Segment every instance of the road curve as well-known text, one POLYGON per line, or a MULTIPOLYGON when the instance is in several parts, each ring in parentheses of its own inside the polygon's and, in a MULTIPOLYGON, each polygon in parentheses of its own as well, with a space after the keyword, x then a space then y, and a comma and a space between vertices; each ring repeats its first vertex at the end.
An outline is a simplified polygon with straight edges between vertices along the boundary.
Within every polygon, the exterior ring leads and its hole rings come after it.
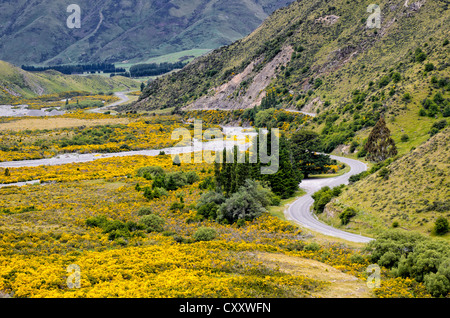
POLYGON ((121 105, 129 101, 130 100, 128 96, 126 95, 129 93, 131 93, 131 91, 124 91, 122 92, 115 92, 114 95, 119 98, 120 98, 120 100, 109 105, 94 109, 89 110, 89 112, 94 113, 101 113, 105 111, 109 110, 114 107, 121 105))
POLYGON ((323 187, 328 186, 331 188, 344 184, 348 184, 350 176, 354 175, 367 170, 367 166, 363 163, 359 161, 347 158, 334 156, 330 156, 331 158, 347 164, 350 168, 350 172, 340 176, 332 178, 312 179, 303 180, 299 186, 307 192, 307 193, 292 204, 289 207, 285 212, 287 218, 294 221, 304 227, 329 236, 340 238, 354 242, 367 243, 374 239, 368 237, 346 232, 335 228, 319 221, 315 215, 311 212, 311 208, 314 202, 312 195, 323 187))

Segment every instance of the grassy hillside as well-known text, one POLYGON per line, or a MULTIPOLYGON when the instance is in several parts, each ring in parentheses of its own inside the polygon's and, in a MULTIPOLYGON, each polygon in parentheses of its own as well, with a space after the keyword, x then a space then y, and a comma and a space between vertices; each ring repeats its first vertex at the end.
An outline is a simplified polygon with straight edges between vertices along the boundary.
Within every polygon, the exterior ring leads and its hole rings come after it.
POLYGON ((40 73, 29 73, 6 62, 0 61, 0 101, 6 103, 16 98, 30 98, 42 95, 70 91, 86 91, 94 93, 103 92, 134 90, 139 88, 140 82, 124 77, 114 77, 112 78, 100 76, 88 76, 64 75, 55 71, 48 71, 40 73))
POLYGON ((306 126, 320 134, 323 151, 330 153, 343 145, 352 146, 350 156, 364 158, 363 148, 371 129, 383 115, 398 149, 399 159, 387 167, 389 179, 380 178, 377 172, 354 186, 335 202, 336 212, 330 222, 340 227, 339 213, 347 207, 357 208, 358 214, 347 228, 370 233, 391 227, 394 220, 402 227, 430 234, 435 218, 442 213, 448 218, 448 130, 427 141, 434 134, 447 125, 450 114, 450 66, 448 58, 450 51, 450 13, 447 2, 423 0, 415 2, 399 0, 379 2, 381 10, 381 28, 367 27, 369 1, 311 1, 295 1, 290 6, 278 10, 249 36, 198 59, 179 72, 165 76, 149 84, 136 104, 124 108, 142 110, 175 107, 179 110, 202 109, 248 109, 259 105, 265 96, 270 97, 270 107, 300 110, 318 114, 306 126))
POLYGON ((336 226, 341 227, 338 216, 346 208, 350 207, 356 210, 357 214, 345 228, 353 231, 373 234, 394 226, 398 226, 410 230, 414 230, 431 235, 435 220, 440 216, 450 219, 450 143, 450 127, 434 136, 418 148, 387 166, 387 170, 381 170, 365 178, 346 190, 342 195, 327 206, 323 219, 332 223, 336 226))
MULTIPOLYGON (((424 3, 419 9, 415 6, 404 7, 404 1, 381 1, 382 15, 381 29, 369 29, 366 25, 368 1, 336 1, 301 1, 279 10, 268 19, 252 34, 240 41, 216 51, 187 68, 179 74, 171 76, 152 85, 141 98, 145 101, 139 107, 168 107, 168 104, 185 105, 203 95, 211 88, 219 86, 243 71, 251 62, 262 61, 254 70, 254 74, 261 70, 263 65, 273 59, 283 46, 292 46, 296 51, 288 65, 279 75, 272 85, 282 91, 281 99, 283 106, 301 106, 316 98, 322 103, 329 101, 332 105, 341 106, 352 97, 352 93, 355 89, 366 90, 372 80, 370 96, 382 92, 376 88, 380 80, 391 71, 398 71, 402 75, 395 97, 399 98, 399 93, 410 88, 409 84, 416 85, 424 82, 423 73, 424 63, 433 62, 437 70, 448 74, 447 62, 445 58, 448 54, 449 46, 442 46, 450 32, 443 26, 448 25, 450 16, 445 3, 441 1, 421 1, 424 3), (414 52, 419 46, 427 56, 426 62, 414 63, 414 52), (315 92, 307 101, 303 95, 311 89, 315 92), (162 92, 155 87, 171 86, 162 92), (176 91, 164 99, 163 95, 172 90, 176 91), (323 83, 315 85, 316 78, 320 78, 323 83), (293 99, 288 99, 288 95, 293 95, 293 99), (149 96, 149 103, 145 102, 149 96)), ((385 100, 388 107, 396 99, 385 100)), ((242 103, 242 108, 248 107, 247 103, 242 103)))
POLYGON ((94 2, 83 0, 75 2, 81 7, 81 29, 69 29, 66 25, 66 21, 70 14, 65 10, 73 1, 18 0, 13 2, 8 1, 0 3, 0 53, 0 59, 19 65, 44 63, 49 65, 75 63, 138 61, 142 62, 151 57, 193 49, 213 49, 241 38, 256 29, 267 16, 279 7, 289 4, 292 0, 236 0, 228 1, 196 0, 191 1, 175 0, 152 0, 148 1, 132 0, 117 1, 113 0, 105 0, 94 2))
POLYGON ((391 1, 380 1, 381 15, 381 29, 367 27, 369 1, 318 1, 306 0, 293 2, 290 6, 278 10, 249 36, 198 59, 179 72, 165 76, 153 82, 145 89, 138 102, 126 109, 144 110, 175 107, 179 109, 245 109, 259 105, 267 92, 271 92, 275 99, 274 106, 318 113, 309 127, 323 135, 324 151, 330 152, 340 145, 355 142, 357 152, 361 149, 369 129, 373 127, 381 114, 385 116, 402 155, 426 140, 428 131, 436 120, 450 116, 450 72, 448 58, 450 51, 450 30, 445 26, 450 24, 450 13, 447 2, 422 0, 414 3, 401 0, 391 1), (408 139, 402 142, 402 135, 407 135, 408 139))

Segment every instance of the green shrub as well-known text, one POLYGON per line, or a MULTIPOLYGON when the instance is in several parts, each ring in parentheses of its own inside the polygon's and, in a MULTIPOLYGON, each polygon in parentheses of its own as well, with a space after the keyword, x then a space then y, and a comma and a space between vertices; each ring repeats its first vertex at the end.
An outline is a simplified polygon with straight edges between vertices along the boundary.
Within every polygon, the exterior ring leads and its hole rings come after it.
POLYGON ((130 234, 129 232, 122 229, 115 229, 108 232, 108 239, 112 241, 115 240, 126 238, 127 238, 131 235, 130 234))
POLYGON ((435 68, 433 63, 426 63, 425 66, 425 72, 429 72, 434 70, 434 68, 435 68))
POLYGON ((323 80, 320 78, 316 78, 314 82, 314 89, 316 89, 320 87, 323 83, 323 80))
POLYGON ((279 206, 281 203, 281 198, 279 196, 275 195, 271 198, 271 205, 274 206, 279 206))
POLYGON ((356 210, 350 207, 348 208, 346 208, 339 216, 342 225, 347 225, 350 221, 351 218, 357 215, 356 210))
MULTIPOLYGON (((392 269, 393 276, 408 277, 413 278, 419 282, 423 282, 426 275, 432 273, 436 273, 450 256, 450 247, 448 242, 441 240, 427 238, 417 233, 409 233, 398 230, 388 230, 380 236, 377 240, 370 242, 366 248, 371 251, 371 261, 377 262, 380 266, 384 266, 392 269)), ((441 271, 445 272, 445 265, 441 271)))
POLYGON ((241 219, 245 221, 250 221, 259 216, 266 211, 265 207, 271 204, 274 195, 271 190, 261 185, 261 183, 253 180, 247 179, 244 185, 239 188, 232 196, 224 201, 220 206, 217 215, 217 222, 234 223, 241 219))
POLYGON ((304 241, 292 241, 294 242, 290 242, 286 245, 286 249, 289 251, 303 251, 306 245, 304 241))
POLYGON ((401 78, 401 74, 397 72, 394 72, 392 75, 392 79, 394 83, 396 83, 400 82, 401 78))
POLYGON ((199 183, 199 189, 206 190, 214 190, 215 186, 215 184, 214 180, 212 176, 209 176, 204 179, 204 180, 199 183))
POLYGON ((382 88, 388 85, 391 79, 388 75, 386 75, 382 77, 379 82, 379 88, 382 88))
POLYGON ((212 202, 200 206, 197 211, 198 214, 205 218, 209 219, 214 220, 217 218, 217 214, 219 207, 220 206, 213 202, 212 202))
POLYGON ((183 203, 179 202, 176 202, 172 203, 172 204, 169 209, 171 211, 182 211, 184 209, 185 205, 183 203))
POLYGON ((386 167, 384 167, 380 169, 378 173, 378 176, 384 179, 388 179, 390 172, 390 170, 386 167))
POLYGON ((149 180, 151 180, 155 178, 157 176, 164 176, 165 174, 165 172, 163 168, 159 166, 150 166, 146 167, 142 167, 140 168, 136 171, 136 175, 139 177, 143 177, 149 180))
MULTIPOLYGON (((109 220, 104 216, 99 216, 95 217, 89 218, 86 221, 86 225, 96 227, 100 227, 103 231, 104 234, 108 234, 108 240, 117 240, 120 238, 128 238, 134 236, 141 236, 144 225, 140 224, 130 221, 128 221, 125 223, 119 220, 109 220)), ((121 240, 121 242, 126 244, 126 240, 121 240)))
POLYGON ((441 216, 435 221, 434 229, 433 230, 436 235, 443 235, 449 232, 449 223, 447 219, 445 217, 441 216))
POLYGON ((413 97, 409 94, 411 93, 406 92, 408 93, 406 93, 402 96, 402 100, 405 102, 410 102, 412 98, 413 97))
POLYGON ((423 108, 422 107, 419 111, 419 116, 423 117, 427 115, 426 110, 423 108))
POLYGON ((434 123, 433 122, 432 128, 437 128, 435 129, 441 130, 447 126, 447 121, 444 119, 438 121, 434 123))
POLYGON ((215 229, 207 227, 201 227, 194 233, 193 238, 196 241, 209 241, 215 239, 217 236, 217 232, 215 229))
POLYGON ((343 188, 343 184, 342 186, 335 187, 331 190, 328 186, 324 187, 312 195, 312 198, 315 200, 313 206, 314 211, 319 214, 323 212, 325 207, 333 198, 339 196, 341 193, 343 188))
POLYGON ((424 279, 424 284, 426 287, 428 292, 434 297, 443 297, 447 296, 450 291, 450 283, 448 279, 448 278, 443 275, 439 274, 431 273, 427 275, 426 275, 424 279))
POLYGON ((403 231, 399 229, 393 229, 384 232, 378 236, 376 240, 369 242, 364 251, 370 252, 370 262, 377 263, 385 253, 392 252, 396 254, 399 260, 402 256, 407 256, 414 248, 417 242, 421 241, 425 239, 425 237, 417 233, 411 233, 403 231))
POLYGON ((140 207, 138 211, 137 210, 137 215, 140 216, 148 215, 153 213, 150 207, 147 207, 143 206, 145 207, 140 207))
POLYGON ((146 199, 151 200, 156 198, 156 199, 160 198, 164 196, 168 196, 168 191, 163 188, 161 188, 157 187, 153 189, 149 187, 145 187, 144 190, 144 194, 143 194, 146 199))
POLYGON ((415 52, 415 61, 418 62, 423 62, 427 57, 426 53, 425 53, 419 48, 417 48, 415 52))
POLYGON ((218 211, 217 221, 222 222, 233 223, 241 219, 250 221, 266 212, 265 208, 262 205, 257 199, 249 195, 245 192, 236 192, 221 205, 218 211))
POLYGON ((358 181, 364 178, 369 175, 371 174, 367 171, 364 171, 360 173, 355 175, 350 176, 349 181, 351 183, 357 182, 358 181))
POLYGON ((169 190, 176 190, 186 185, 187 185, 187 177, 185 173, 181 171, 176 171, 178 172, 173 172, 166 175, 166 180, 167 180, 165 189, 169 190))
POLYGON ((165 220, 159 216, 154 214, 149 214, 151 215, 146 215, 142 216, 140 220, 140 224, 144 225, 146 230, 148 233, 153 232, 162 232, 164 229, 165 220))
POLYGON ((353 254, 352 256, 351 254, 350 260, 352 263, 363 264, 365 263, 365 258, 360 254, 353 254))
POLYGON ((320 250, 320 245, 318 243, 314 242, 313 242, 311 243, 310 243, 305 246, 304 245, 304 250, 307 251, 311 251, 315 252, 319 250, 320 250))
POLYGON ((187 184, 192 184, 199 181, 200 179, 200 178, 195 171, 188 171, 186 174, 186 180, 187 184))

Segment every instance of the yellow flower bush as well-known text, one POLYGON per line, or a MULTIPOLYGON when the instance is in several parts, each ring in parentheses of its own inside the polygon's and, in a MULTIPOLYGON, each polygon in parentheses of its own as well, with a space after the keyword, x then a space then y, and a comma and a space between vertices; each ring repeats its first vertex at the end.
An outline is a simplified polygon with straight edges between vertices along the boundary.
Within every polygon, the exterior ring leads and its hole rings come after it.
MULTIPOLYGON (((210 221, 195 221, 195 206, 203 192, 199 187, 200 182, 213 175, 214 165, 205 163, 173 165, 171 156, 162 155, 156 157, 138 156, 107 158, 99 158, 93 162, 29 168, 11 168, 8 176, 0 169, 0 184, 31 180, 42 180, 42 185, 0 188, 0 291, 18 297, 292 297, 307 297, 309 293, 325 287, 327 283, 301 276, 286 273, 267 267, 254 256, 255 252, 268 252, 313 259, 330 265, 344 272, 366 279, 367 257, 354 258, 355 250, 341 244, 314 244, 294 225, 266 213, 252 221, 241 224, 226 225, 210 221), (90 227, 85 223, 88 218, 103 216, 110 220, 139 222, 138 210, 144 206, 164 220, 164 231, 157 233, 152 232, 119 240, 111 239, 100 227, 90 227), (137 168, 160 165, 166 172, 195 171, 201 180, 155 199, 147 200, 137 188, 152 187, 153 181, 136 175, 137 168), (211 241, 195 241, 192 236, 200 226, 212 227, 219 235, 211 241), (66 269, 71 263, 80 267, 81 287, 70 289, 67 283, 72 273, 66 269), (170 209, 174 203, 182 204, 181 209, 170 209)), ((180 125, 178 119, 168 116, 141 118, 137 116, 129 125, 113 128, 117 140, 130 134, 137 137, 130 143, 133 147, 160 146, 174 127, 180 125)), ((427 297, 422 284, 406 279, 382 279, 381 287, 375 290, 376 297, 427 297)), ((215 116, 226 116, 218 111, 208 111, 204 116, 213 125, 215 116)), ((74 113, 64 116, 78 116, 86 118, 98 118, 109 115, 74 113)), ((94 151, 102 148, 70 148, 66 151, 94 151)), ((26 154, 40 151, 18 144, 26 154)), ((116 149, 113 143, 106 146, 116 149)))
MULTIPOLYGON (((114 125, 106 126, 108 132, 107 139, 99 141, 95 134, 99 133, 103 134, 103 131, 95 131, 96 127, 91 128, 88 132, 75 128, 56 129, 49 131, 42 131, 0 132, 0 143, 11 150, 0 149, 0 161, 6 161, 39 159, 51 157, 65 153, 91 153, 120 152, 133 150, 156 149, 160 149, 174 146, 178 141, 172 139, 172 131, 183 126, 177 117, 171 116, 159 116, 161 117, 140 118, 136 118, 126 125, 114 125), (76 136, 85 138, 82 144, 75 142, 71 145, 70 140, 76 136), (38 144, 42 140, 46 140, 42 145, 38 144)), ((102 119, 115 118, 110 115, 90 113, 85 113, 80 111, 59 116, 62 118, 70 118, 94 120, 102 119)))
POLYGON ((380 298, 431 298, 431 296, 426 290, 425 286, 421 283, 419 283, 413 279, 407 278, 399 278, 392 278, 382 279, 380 288, 375 288, 374 291, 375 295, 380 298))

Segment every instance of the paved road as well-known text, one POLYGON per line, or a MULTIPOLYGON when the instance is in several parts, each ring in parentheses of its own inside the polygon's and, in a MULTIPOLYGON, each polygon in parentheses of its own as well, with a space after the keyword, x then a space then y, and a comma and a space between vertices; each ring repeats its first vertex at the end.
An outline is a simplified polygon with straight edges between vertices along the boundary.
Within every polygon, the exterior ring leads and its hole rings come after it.
POLYGON ((373 239, 366 237, 359 235, 346 232, 320 222, 317 217, 310 211, 314 201, 311 196, 311 195, 323 187, 328 186, 331 188, 344 184, 348 184, 350 176, 354 175, 367 170, 367 166, 363 163, 356 160, 335 156, 331 156, 332 160, 333 158, 350 166, 351 170, 344 175, 332 178, 312 179, 303 180, 299 186, 308 193, 292 203, 285 213, 287 218, 292 220, 302 226, 317 232, 330 236, 341 238, 349 241, 367 243, 373 239))
POLYGON ((89 112, 98 113, 102 113, 105 111, 109 110, 114 107, 117 106, 121 105, 129 101, 129 97, 126 95, 132 91, 125 91, 123 92, 118 92, 114 93, 116 96, 120 98, 120 100, 109 105, 102 107, 90 110, 89 112))
POLYGON ((318 115, 315 113, 313 113, 301 111, 289 109, 285 109, 285 111, 295 113, 301 113, 308 116, 312 117, 316 117, 318 115))

